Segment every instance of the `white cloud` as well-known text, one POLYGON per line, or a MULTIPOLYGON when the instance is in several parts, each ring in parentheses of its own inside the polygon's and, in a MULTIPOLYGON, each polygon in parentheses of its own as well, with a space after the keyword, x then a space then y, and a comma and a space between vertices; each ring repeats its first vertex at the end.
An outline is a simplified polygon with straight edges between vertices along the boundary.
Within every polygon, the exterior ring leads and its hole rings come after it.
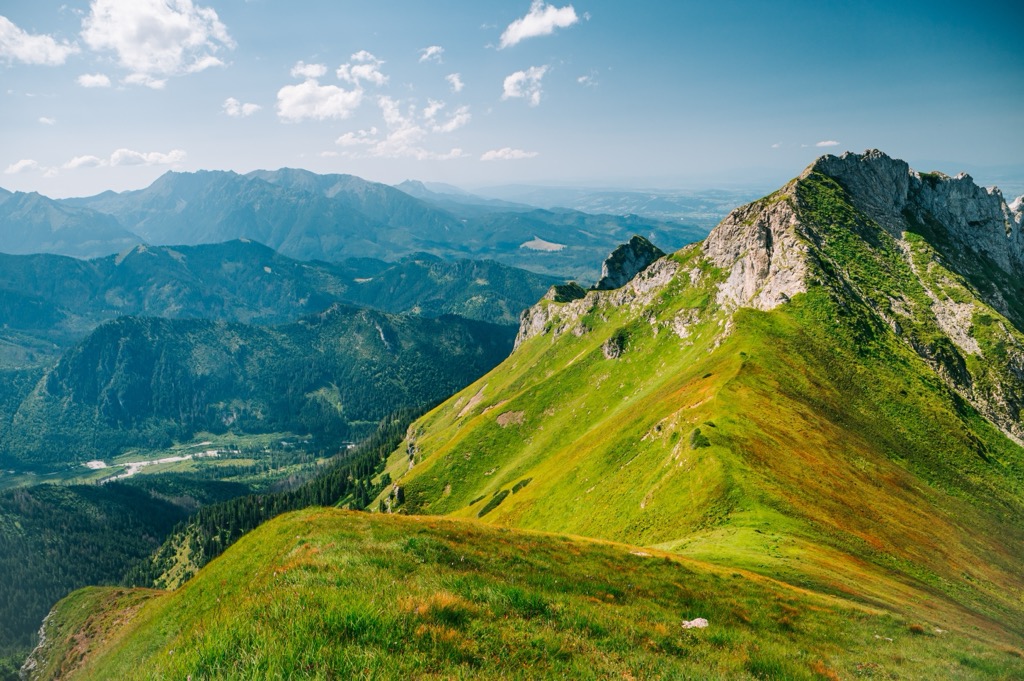
POLYGON ((823 148, 824 147, 832 147, 839 146, 841 142, 834 140, 823 140, 825 141, 820 141, 815 144, 815 147, 823 148))
POLYGON ((109 162, 111 166, 142 165, 170 165, 182 162, 186 156, 184 150, 176 149, 166 154, 155 152, 144 153, 121 147, 112 153, 109 162))
POLYGON ((593 87, 597 86, 598 82, 594 74, 587 75, 578 76, 577 81, 578 83, 586 87, 593 87))
POLYGON ((361 130, 354 132, 348 132, 339 137, 336 141, 337 145, 349 147, 365 145, 373 145, 377 143, 378 128, 372 127, 368 130, 361 130))
POLYGON ((781 142, 778 142, 771 145, 772 150, 773 149, 776 149, 781 148, 782 144, 781 142))
POLYGON ((471 120, 471 116, 468 106, 463 106, 458 108, 450 118, 446 122, 433 125, 432 131, 440 133, 450 133, 463 127, 471 120))
POLYGON ((107 165, 108 161, 92 155, 84 155, 75 157, 68 161, 62 167, 69 170, 86 167, 99 167, 107 165))
POLYGON ((21 29, 4 16, 0 16, 0 57, 7 60, 30 64, 55 66, 64 64, 69 56, 80 52, 80 48, 75 44, 64 41, 58 43, 53 37, 43 34, 31 34, 21 29))
POLYGON ((525 71, 517 71, 504 79, 502 99, 517 98, 526 98, 531 106, 536 106, 540 103, 542 92, 541 81, 548 69, 547 65, 539 67, 531 67, 525 71))
POLYGON ((158 89, 163 87, 167 77, 195 73, 224 63, 215 54, 222 48, 234 48, 235 44, 213 9, 194 5, 192 0, 93 0, 89 15, 83 20, 81 36, 88 46, 95 51, 112 51, 116 53, 119 64, 130 72, 124 83, 139 84, 158 89))
POLYGON ((56 124, 56 119, 51 117, 41 117, 37 120, 42 124, 51 126, 56 124))
POLYGON ((485 152, 481 157, 481 161, 510 160, 519 160, 532 158, 538 156, 538 152, 515 149, 508 147, 485 152))
POLYGON ((132 73, 123 79, 122 83, 129 84, 140 85, 148 87, 152 89, 164 89, 168 80, 155 78, 148 74, 140 73, 132 73))
POLYGON ((306 64, 300 60, 291 70, 290 74, 294 77, 307 79, 311 78, 316 79, 320 78, 327 73, 327 67, 322 64, 306 64))
POLYGON ((232 117, 247 117, 259 111, 262 107, 254 103, 243 103, 234 97, 230 97, 223 103, 222 108, 225 114, 232 117))
POLYGON ((453 73, 446 76, 446 79, 453 93, 460 93, 464 87, 464 82, 462 81, 460 73, 453 73))
POLYGON ((366 50, 362 50, 350 56, 351 63, 342 64, 335 72, 338 78, 357 86, 361 86, 364 81, 380 86, 388 83, 388 77, 381 72, 380 67, 385 63, 366 50))
POLYGON ((278 116, 285 121, 296 122, 308 119, 319 120, 349 118, 362 102, 363 93, 361 89, 346 90, 332 85, 321 85, 314 79, 309 79, 300 84, 284 86, 277 92, 277 106, 278 116))
POLYGON ((420 54, 419 62, 421 63, 431 61, 438 63, 443 63, 443 58, 444 48, 437 45, 433 45, 419 50, 420 54))
POLYGON ((35 170, 40 169, 40 166, 38 162, 32 159, 22 159, 8 166, 4 172, 7 174, 18 174, 35 170))
POLYGON ((534 0, 527 15, 512 22, 502 34, 499 47, 501 49, 515 45, 528 38, 552 34, 556 28, 565 28, 577 23, 579 19, 572 5, 559 8, 546 4, 541 0, 534 0))
POLYGON ((345 134, 337 139, 337 144, 344 147, 366 147, 364 152, 349 151, 344 154, 351 157, 366 156, 385 158, 412 158, 418 160, 448 160, 466 156, 461 148, 453 148, 446 152, 437 152, 426 148, 425 143, 431 134, 452 132, 466 124, 470 120, 469 107, 461 107, 444 123, 436 123, 436 117, 445 104, 435 100, 429 100, 428 105, 421 110, 410 104, 404 113, 401 104, 391 97, 381 96, 376 99, 388 131, 382 137, 376 128, 345 134))
POLYGON ((87 88, 105 88, 111 86, 111 82, 108 76, 101 74, 81 74, 76 81, 80 86, 87 88))
POLYGON ((424 119, 430 122, 434 121, 438 112, 443 109, 446 105, 443 101, 439 101, 431 99, 428 99, 428 103, 426 107, 424 107, 422 115, 424 119))

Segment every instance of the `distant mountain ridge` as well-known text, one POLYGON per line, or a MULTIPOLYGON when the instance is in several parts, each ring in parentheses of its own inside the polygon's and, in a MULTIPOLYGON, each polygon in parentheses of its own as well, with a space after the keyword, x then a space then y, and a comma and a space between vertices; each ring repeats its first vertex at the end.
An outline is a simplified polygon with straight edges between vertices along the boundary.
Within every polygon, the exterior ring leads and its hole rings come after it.
POLYGON ((531 304, 556 280, 486 260, 444 261, 426 254, 412 255, 395 264, 371 259, 348 259, 339 263, 296 261, 249 239, 195 246, 135 246, 119 254, 86 261, 58 255, 0 256, 0 367, 38 365, 81 338, 103 321, 126 315, 184 318, 191 317, 245 323, 278 324, 320 311, 340 301, 392 312, 412 311, 429 317, 448 313, 504 325, 517 325, 520 312, 531 304))
POLYGON ((397 409, 417 407, 442 399, 499 362, 511 350, 512 333, 505 327, 449 316, 438 318, 398 315, 336 304, 325 311, 282 326, 259 326, 208 320, 123 317, 103 324, 43 372, 34 386, 22 385, 20 398, 0 409, 0 461, 5 468, 61 467, 117 455, 129 447, 160 448, 189 438, 198 432, 307 432, 326 444, 355 441, 369 434, 380 420, 397 409))
POLYGON ((369 257, 390 261, 421 252, 449 259, 489 259, 562 278, 579 278, 588 284, 597 279, 594 262, 636 233, 673 249, 704 236, 707 228, 632 215, 593 215, 567 209, 545 210, 460 194, 435 194, 422 185, 409 185, 411 191, 433 199, 423 200, 390 186, 343 174, 320 175, 304 170, 286 168, 274 171, 261 170, 242 175, 229 171, 168 172, 144 189, 56 201, 35 195, 15 194, 0 202, 0 250, 18 254, 42 252, 91 257, 123 251, 132 244, 167 245, 198 245, 244 238, 258 241, 294 259, 338 261, 353 257, 369 257), (561 246, 556 249, 536 250, 523 245, 538 239, 561 246))

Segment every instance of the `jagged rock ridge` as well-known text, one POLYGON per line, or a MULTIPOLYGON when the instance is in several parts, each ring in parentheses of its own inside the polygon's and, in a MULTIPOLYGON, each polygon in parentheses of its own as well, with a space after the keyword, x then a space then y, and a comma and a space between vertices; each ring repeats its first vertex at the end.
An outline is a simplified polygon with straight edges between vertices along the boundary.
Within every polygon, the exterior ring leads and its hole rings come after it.
MULTIPOLYGON (((809 285, 824 285, 864 303, 928 362, 943 381, 1017 442, 1024 440, 1024 340, 1020 334, 1024 318, 1024 199, 1008 204, 998 189, 982 189, 966 174, 921 173, 879 151, 822 156, 789 184, 763 199, 734 210, 699 246, 707 263, 720 270, 723 278, 717 285, 716 304, 727 313, 744 307, 768 311, 807 291, 809 285), (849 263, 837 262, 827 246, 837 235, 851 232, 870 248, 886 254, 884 267, 901 271, 903 278, 891 291, 881 292, 848 271, 849 263), (816 201, 822 191, 841 211, 835 215, 821 211, 816 201), (990 323, 987 310, 1003 315, 1014 324, 990 323), (940 332, 943 337, 923 338, 921 326, 940 332)), ((553 339, 571 328, 576 334, 587 332, 575 320, 601 307, 635 301, 637 286, 650 293, 652 279, 666 286, 676 274, 671 257, 663 259, 614 292, 594 291, 554 307, 546 300, 523 314, 516 346, 536 335, 551 333, 553 339)), ((676 323, 683 339, 693 319, 676 323)), ((696 269, 688 274, 694 281, 702 275, 696 269)), ((727 332, 731 325, 726 319, 721 326, 727 332)))

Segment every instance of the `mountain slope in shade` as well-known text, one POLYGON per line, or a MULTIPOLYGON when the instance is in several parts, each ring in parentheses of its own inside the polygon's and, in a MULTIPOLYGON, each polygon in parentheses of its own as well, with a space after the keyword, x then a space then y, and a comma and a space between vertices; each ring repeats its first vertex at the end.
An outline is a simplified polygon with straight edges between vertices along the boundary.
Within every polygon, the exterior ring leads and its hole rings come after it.
POLYGON ((0 254, 0 317, 5 322, 0 332, 0 367, 44 364, 103 322, 124 315, 206 319, 250 323, 283 323, 322 310, 337 302, 355 303, 394 313, 413 311, 428 317, 450 314, 506 325, 518 324, 519 315, 556 280, 484 260, 451 262, 420 254, 394 264, 371 259, 351 259, 338 263, 295 261, 255 242, 238 240, 221 244, 165 247, 139 245, 120 254, 87 261, 56 255, 13 256, 0 254))
POLYGON ((566 303, 551 295, 524 316, 515 352, 500 366, 414 424, 387 469, 397 486, 381 503, 404 512, 476 517, 496 524, 606 538, 659 548, 761 573, 818 591, 845 595, 875 606, 928 617, 938 628, 975 628, 1024 637, 1024 566, 1024 425, 1024 345, 1017 288, 1024 279, 1021 217, 998 194, 975 187, 970 178, 918 173, 875 151, 820 159, 783 189, 731 213, 704 242, 657 261, 619 290, 590 292, 566 303))
POLYGON ((508 354, 512 339, 506 328, 451 316, 431 319, 336 305, 326 311, 287 325, 267 327, 201 320, 177 320, 125 317, 103 324, 46 371, 0 426, 0 458, 5 468, 66 466, 115 455, 129 447, 164 447, 200 432, 306 432, 325 442, 353 441, 367 435, 381 418, 401 408, 428 404, 442 399, 495 365, 508 354))
POLYGON ((83 258, 94 257, 123 250, 142 241, 137 235, 125 229, 115 218, 87 208, 69 206, 36 193, 4 192, 0 196, 0 248, 4 253, 25 254, 44 252, 61 253, 83 258))

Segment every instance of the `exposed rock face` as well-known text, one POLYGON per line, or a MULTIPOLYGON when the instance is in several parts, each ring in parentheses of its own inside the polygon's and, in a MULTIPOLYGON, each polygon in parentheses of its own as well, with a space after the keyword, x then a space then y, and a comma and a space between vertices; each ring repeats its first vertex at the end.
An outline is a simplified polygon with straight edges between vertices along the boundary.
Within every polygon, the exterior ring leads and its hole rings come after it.
POLYGON ((556 298, 549 294, 538 304, 524 311, 521 316, 520 327, 515 343, 516 348, 530 338, 550 333, 553 341, 569 330, 580 336, 587 331, 577 323, 581 317, 604 306, 618 307, 628 305, 634 308, 640 308, 646 305, 673 279, 680 268, 677 262, 663 257, 653 263, 620 288, 610 291, 591 290, 582 297, 560 304, 552 304, 556 298))
POLYGON ((788 186, 776 194, 733 211, 707 238, 703 246, 705 255, 717 267, 729 272, 728 278, 719 288, 718 303, 726 308, 751 307, 763 310, 770 310, 786 302, 795 294, 805 291, 806 259, 807 246, 797 237, 798 220, 792 205, 792 187, 788 186))
POLYGON ((1022 197, 1009 206, 997 189, 987 190, 975 184, 970 176, 963 172, 952 178, 940 173, 920 173, 910 169, 906 162, 892 158, 877 150, 869 150, 863 154, 845 153, 841 156, 826 155, 820 158, 805 171, 804 176, 812 172, 819 172, 833 178, 843 186, 855 206, 888 230, 895 238, 901 238, 909 217, 922 222, 929 218, 941 224, 958 245, 987 255, 1010 274, 1024 275, 1024 227, 1022 223, 1022 197))
POLYGON ((620 288, 634 278, 637 274, 659 258, 663 257, 665 253, 643 237, 634 235, 629 242, 618 247, 607 257, 602 266, 602 277, 593 288, 597 290, 611 290, 620 288))

